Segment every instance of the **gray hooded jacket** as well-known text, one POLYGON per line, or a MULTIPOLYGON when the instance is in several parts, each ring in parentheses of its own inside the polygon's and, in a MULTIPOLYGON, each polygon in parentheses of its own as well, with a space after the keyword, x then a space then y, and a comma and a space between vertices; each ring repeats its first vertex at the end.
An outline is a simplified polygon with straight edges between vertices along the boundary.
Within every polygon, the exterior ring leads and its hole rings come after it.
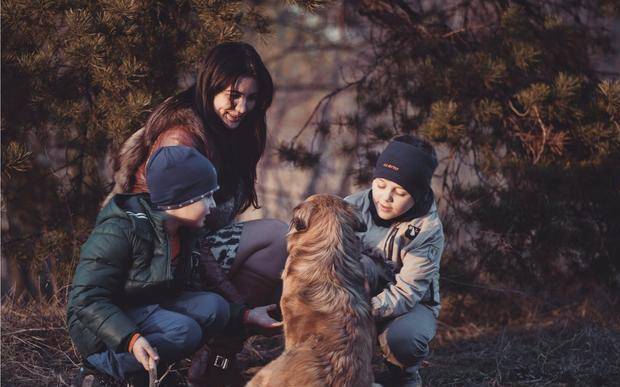
POLYGON ((360 235, 364 247, 377 249, 381 252, 388 265, 394 269, 395 277, 393 282, 388 284, 382 291, 371 300, 374 315, 377 320, 395 318, 410 311, 418 302, 431 308, 436 318, 440 311, 439 277, 440 261, 444 246, 444 237, 442 224, 438 216, 436 204, 433 203, 428 213, 424 216, 407 221, 393 223, 388 227, 377 225, 373 220, 370 207, 369 189, 347 196, 344 200, 356 206, 361 210, 364 221, 368 230, 360 235))

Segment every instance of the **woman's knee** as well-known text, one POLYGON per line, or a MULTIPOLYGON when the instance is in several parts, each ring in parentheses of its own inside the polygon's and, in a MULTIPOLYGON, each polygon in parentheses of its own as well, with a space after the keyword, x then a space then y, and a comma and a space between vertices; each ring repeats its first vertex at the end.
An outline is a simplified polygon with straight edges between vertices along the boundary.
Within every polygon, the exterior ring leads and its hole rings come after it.
POLYGON ((267 244, 266 248, 271 250, 272 252, 279 253, 280 258, 286 258, 286 238, 289 228, 287 224, 277 219, 263 219, 261 222, 261 227, 264 231, 267 244))
POLYGON ((242 266, 249 270, 265 277, 269 280, 279 280, 282 271, 284 267, 287 255, 286 246, 286 234, 288 231, 288 226, 282 221, 275 219, 264 219, 259 221, 260 225, 257 223, 252 225, 252 229, 259 228, 252 232, 259 232, 263 234, 263 239, 262 243, 256 242, 254 247, 247 257, 242 266))
POLYGON ((248 241, 247 245, 256 248, 266 248, 272 246, 282 247, 286 245, 286 235, 288 231, 288 225, 281 220, 269 218, 245 222, 242 238, 242 248, 248 241))
POLYGON ((271 234, 275 236, 285 236, 288 231, 288 225, 284 222, 278 219, 272 218, 266 218, 261 220, 270 231, 271 234))

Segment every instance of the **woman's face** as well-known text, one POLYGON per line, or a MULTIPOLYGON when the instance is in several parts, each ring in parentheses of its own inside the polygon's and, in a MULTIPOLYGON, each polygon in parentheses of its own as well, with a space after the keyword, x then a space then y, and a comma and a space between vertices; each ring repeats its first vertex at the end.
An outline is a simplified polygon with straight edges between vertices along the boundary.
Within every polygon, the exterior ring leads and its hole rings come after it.
POLYGON ((245 116, 254 109, 257 100, 258 88, 256 80, 251 77, 239 77, 235 85, 231 85, 219 93, 215 95, 213 102, 215 112, 227 128, 232 129, 236 129, 240 124, 245 116))
POLYGON ((375 178, 372 183, 372 197, 379 217, 385 220, 390 220, 403 214, 414 206, 415 202, 412 196, 401 186, 389 180, 381 178, 375 178))

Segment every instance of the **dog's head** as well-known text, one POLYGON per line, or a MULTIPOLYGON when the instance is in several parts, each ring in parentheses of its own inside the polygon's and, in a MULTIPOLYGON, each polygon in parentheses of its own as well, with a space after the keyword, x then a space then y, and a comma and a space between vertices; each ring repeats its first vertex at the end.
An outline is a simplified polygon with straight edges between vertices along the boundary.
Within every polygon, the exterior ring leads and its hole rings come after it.
POLYGON ((317 309, 319 304, 326 305, 334 301, 332 298, 337 294, 332 285, 338 284, 340 289, 345 288, 359 296, 363 306, 366 295, 364 290, 365 274, 361 260, 361 242, 357 233, 367 231, 359 209, 336 196, 321 194, 311 196, 295 208, 287 241, 288 257, 283 275, 285 292, 292 294, 304 304, 314 305, 317 309))
POLYGON ((313 305, 318 309, 320 304, 324 305, 334 301, 332 298, 337 294, 332 285, 339 284, 340 289, 345 288, 356 294, 363 300, 366 296, 364 290, 365 277, 361 261, 361 241, 356 233, 367 231, 358 209, 337 196, 321 194, 311 196, 302 203, 295 207, 287 240, 288 257, 283 275, 285 293, 292 294, 304 304, 313 305))
POLYGON ((293 235, 299 233, 305 233, 312 229, 318 229, 317 231, 329 232, 329 227, 339 223, 343 228, 348 229, 354 232, 362 232, 366 231, 366 227, 362 219, 358 209, 337 196, 324 194, 317 194, 309 197, 303 202, 294 208, 289 235, 293 235))

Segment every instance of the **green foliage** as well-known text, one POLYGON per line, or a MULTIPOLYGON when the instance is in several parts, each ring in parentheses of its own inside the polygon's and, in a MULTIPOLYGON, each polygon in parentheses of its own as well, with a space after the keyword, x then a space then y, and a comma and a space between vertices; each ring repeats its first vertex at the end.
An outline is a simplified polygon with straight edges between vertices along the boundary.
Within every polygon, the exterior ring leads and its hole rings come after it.
POLYGON ((420 132, 434 141, 451 143, 456 146, 466 132, 464 124, 460 121, 460 117, 458 113, 458 105, 453 101, 439 101, 432 104, 430 114, 428 118, 420 128, 420 132))
POLYGON ((457 267, 460 276, 481 281, 495 280, 520 286, 544 287, 593 282, 614 286, 620 285, 620 207, 620 127, 619 123, 620 85, 617 75, 601 75, 590 58, 612 54, 609 31, 604 26, 620 21, 617 3, 606 1, 551 2, 482 0, 423 6, 420 2, 363 1, 350 6, 360 17, 353 27, 366 32, 365 38, 373 54, 355 65, 358 117, 350 120, 364 125, 348 125, 352 137, 358 138, 357 151, 360 167, 355 171, 360 182, 368 185, 376 152, 386 144, 386 137, 375 135, 377 125, 390 127, 393 133, 414 133, 433 141, 445 158, 438 172, 446 209, 445 218, 451 221, 445 265, 457 267))
MULTIPOLYGON (((262 35, 269 32, 270 22, 259 9, 243 1, 187 0, 170 2, 140 0, 66 1, 3 0, 1 21, 2 37, 2 155, 3 202, 6 206, 8 230, 3 236, 5 241, 36 241, 35 250, 19 248, 20 243, 3 243, 3 254, 13 261, 20 255, 35 263, 43 260, 58 259, 57 267, 75 261, 76 249, 87 235, 102 199, 110 187, 106 164, 127 137, 141 126, 154 106, 187 85, 195 66, 210 48, 218 42, 241 39, 245 33, 262 35)), ((304 1, 305 6, 312 7, 318 2, 304 1)))
POLYGON ((10 179, 13 173, 27 172, 31 165, 31 152, 27 150, 25 146, 12 141, 2 152, 2 174, 3 178, 10 179))
POLYGON ((287 161, 293 163, 297 167, 303 169, 307 169, 317 165, 320 159, 320 153, 316 152, 309 151, 304 145, 298 144, 281 144, 278 149, 279 156, 283 161, 287 161))

